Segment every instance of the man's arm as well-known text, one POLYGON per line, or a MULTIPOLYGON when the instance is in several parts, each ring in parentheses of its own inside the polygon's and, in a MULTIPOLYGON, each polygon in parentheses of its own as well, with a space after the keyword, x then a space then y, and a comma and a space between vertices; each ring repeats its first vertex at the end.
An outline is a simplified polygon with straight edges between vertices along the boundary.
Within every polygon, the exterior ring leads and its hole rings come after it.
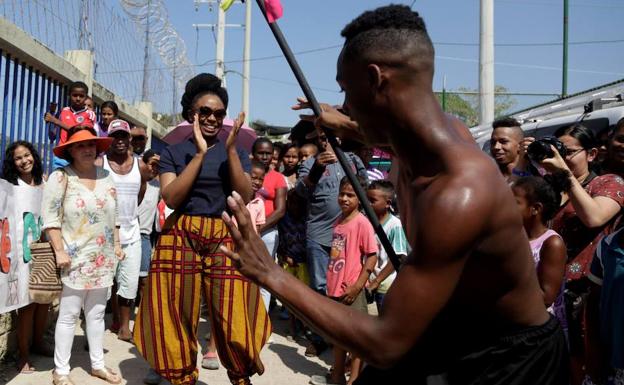
POLYGON ((244 203, 238 194, 228 198, 228 203, 238 222, 238 228, 232 225, 231 218, 225 213, 223 217, 231 232, 237 247, 237 253, 221 248, 223 252, 238 262, 241 272, 268 289, 289 307, 295 314, 333 342, 378 367, 390 367, 411 350, 436 316, 447 304, 459 281, 468 255, 481 235, 488 217, 493 193, 482 190, 475 193, 475 188, 465 188, 465 181, 451 185, 447 183, 440 188, 431 190, 429 202, 423 211, 418 213, 419 223, 427 223, 427 228, 418 234, 418 242, 407 263, 398 275, 384 301, 384 306, 379 317, 368 316, 318 294, 279 268, 273 261, 261 240, 253 231, 244 203))

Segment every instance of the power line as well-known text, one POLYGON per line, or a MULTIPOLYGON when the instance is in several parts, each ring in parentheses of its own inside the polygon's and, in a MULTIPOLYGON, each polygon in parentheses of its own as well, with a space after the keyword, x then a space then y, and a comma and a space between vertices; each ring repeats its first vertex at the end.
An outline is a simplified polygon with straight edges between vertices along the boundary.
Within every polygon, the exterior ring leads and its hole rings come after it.
MULTIPOLYGON (((538 47, 561 46, 562 42, 544 42, 542 43, 499 43, 494 45, 500 47, 538 47)), ((615 39, 611 40, 596 40, 569 42, 568 45, 581 45, 604 44, 624 43, 624 39, 615 39)), ((329 50, 337 48, 341 48, 344 44, 337 44, 308 50, 299 51, 293 54, 300 55, 329 50)), ((434 42, 434 45, 443 46, 478 46, 480 43, 458 42, 434 42)), ((277 54, 268 56, 253 58, 249 62, 263 61, 283 58, 283 54, 277 54)), ((183 66, 177 66, 177 68, 184 67, 203 67, 212 64, 216 61, 212 59, 200 64, 191 64, 183 66)), ((101 72, 99 74, 108 74, 134 72, 142 72, 144 69, 133 69, 129 70, 124 70, 101 72)), ((240 63, 244 63, 243 59, 224 61, 225 64, 240 63)), ((170 69, 170 67, 165 66, 147 69, 153 71, 165 69, 170 69)))
MULTIPOLYGON (((500 47, 525 47, 548 46, 561 46, 563 42, 546 42, 542 43, 498 43, 493 45, 500 47)), ((624 39, 616 39, 614 40, 597 40, 585 41, 569 42, 568 45, 585 45, 600 44, 623 43, 624 39)), ((474 43, 448 42, 434 42, 434 45, 461 46, 479 46, 479 43, 474 43)))
MULTIPOLYGON (((300 55, 323 51, 343 47, 342 43, 337 45, 334 45, 323 47, 307 50, 300 51, 293 53, 296 55, 300 55)), ((282 54, 253 58, 248 61, 252 62, 270 60, 274 59, 283 58, 283 54, 282 54)), ((142 72, 144 69, 133 69, 131 70, 120 70, 116 71, 100 72, 100 74, 110 74, 132 72, 142 72)), ((184 67, 203 67, 215 63, 215 59, 211 59, 200 64, 193 64, 187 65, 184 67)), ((245 61, 241 59, 237 60, 224 61, 225 64, 240 63, 245 61)), ((169 67, 156 67, 148 69, 148 71, 158 70, 165 69, 169 69, 169 67)))

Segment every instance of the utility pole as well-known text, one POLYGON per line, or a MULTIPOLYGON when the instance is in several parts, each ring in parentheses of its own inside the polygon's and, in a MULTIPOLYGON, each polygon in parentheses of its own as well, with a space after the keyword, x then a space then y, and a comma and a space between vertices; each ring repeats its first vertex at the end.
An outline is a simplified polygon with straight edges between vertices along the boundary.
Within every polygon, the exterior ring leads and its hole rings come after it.
POLYGON ((563 28, 563 54, 562 77, 562 88, 561 97, 567 96, 567 88, 568 66, 568 31, 569 21, 568 17, 569 7, 569 0, 564 0, 563 28))
POLYGON ((151 0, 147 0, 146 25, 145 30, 144 59, 144 63, 142 85, 141 101, 147 101, 149 91, 148 87, 149 81, 149 61, 150 31, 150 20, 151 4, 151 0))
POLYGON ((245 114, 245 124, 249 118, 249 93, 250 71, 251 45, 251 27, 252 1, 248 0, 246 3, 245 24, 245 36, 243 60, 244 60, 243 67, 243 75, 242 106, 242 110, 245 114))
POLYGON ((217 6, 218 14, 217 26, 216 51, 216 60, 215 75, 222 80, 225 72, 224 63, 225 39, 225 11, 219 6, 217 6))
POLYGON ((445 113, 446 111, 446 75, 444 75, 443 78, 442 98, 442 108, 445 113))
POLYGON ((493 20, 494 10, 494 4, 493 0, 480 0, 480 49, 479 72, 479 124, 488 124, 494 120, 494 24, 493 20))

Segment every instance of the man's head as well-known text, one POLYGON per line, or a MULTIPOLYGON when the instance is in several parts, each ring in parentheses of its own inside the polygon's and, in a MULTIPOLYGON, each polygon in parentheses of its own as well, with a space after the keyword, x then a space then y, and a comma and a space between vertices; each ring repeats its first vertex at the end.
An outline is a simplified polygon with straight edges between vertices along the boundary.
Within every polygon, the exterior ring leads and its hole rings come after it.
POLYGON ((130 132, 131 136, 131 141, 132 149, 135 154, 139 155, 144 153, 147 142, 147 134, 145 128, 137 126, 132 127, 130 132))
POLYGON ((345 111, 353 120, 357 121, 367 137, 374 144, 388 144, 389 140, 388 130, 379 129, 387 126, 388 112, 394 105, 394 100, 407 90, 433 94, 431 88, 434 64, 434 49, 422 18, 405 5, 389 5, 365 12, 345 27, 341 34, 346 40, 338 61, 337 80, 345 94, 344 107, 345 111))
POLYGON ((518 160, 521 148, 521 143, 524 137, 523 132, 518 121, 508 117, 495 120, 492 125, 493 129, 490 141, 490 151, 492 156, 500 167, 505 167, 511 164, 515 164, 518 160))
POLYGON ((130 129, 129 125, 126 121, 119 119, 112 121, 109 126, 108 137, 114 138, 109 150, 110 153, 120 155, 124 154, 128 154, 129 149, 130 145, 130 129))
POLYGON ((85 102, 88 96, 88 86, 83 82, 78 81, 70 84, 69 89, 70 100, 71 106, 74 110, 80 110, 85 108, 85 102))

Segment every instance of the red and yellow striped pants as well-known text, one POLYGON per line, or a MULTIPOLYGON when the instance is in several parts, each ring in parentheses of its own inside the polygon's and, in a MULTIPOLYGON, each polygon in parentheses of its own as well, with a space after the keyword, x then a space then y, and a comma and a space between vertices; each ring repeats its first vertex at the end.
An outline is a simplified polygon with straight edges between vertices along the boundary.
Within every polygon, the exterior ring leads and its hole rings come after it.
POLYGON ((271 323, 261 299, 258 286, 240 274, 230 259, 219 251, 219 246, 224 245, 231 248, 233 244, 227 228, 221 219, 183 215, 173 219, 170 228, 164 230, 157 243, 134 329, 134 340, 139 351, 156 371, 173 384, 194 384, 198 377, 197 362, 197 331, 200 313, 200 300, 202 289, 211 320, 212 334, 216 340, 218 355, 233 384, 245 384, 254 373, 262 374, 264 370, 260 357, 260 351, 271 334, 271 323))

